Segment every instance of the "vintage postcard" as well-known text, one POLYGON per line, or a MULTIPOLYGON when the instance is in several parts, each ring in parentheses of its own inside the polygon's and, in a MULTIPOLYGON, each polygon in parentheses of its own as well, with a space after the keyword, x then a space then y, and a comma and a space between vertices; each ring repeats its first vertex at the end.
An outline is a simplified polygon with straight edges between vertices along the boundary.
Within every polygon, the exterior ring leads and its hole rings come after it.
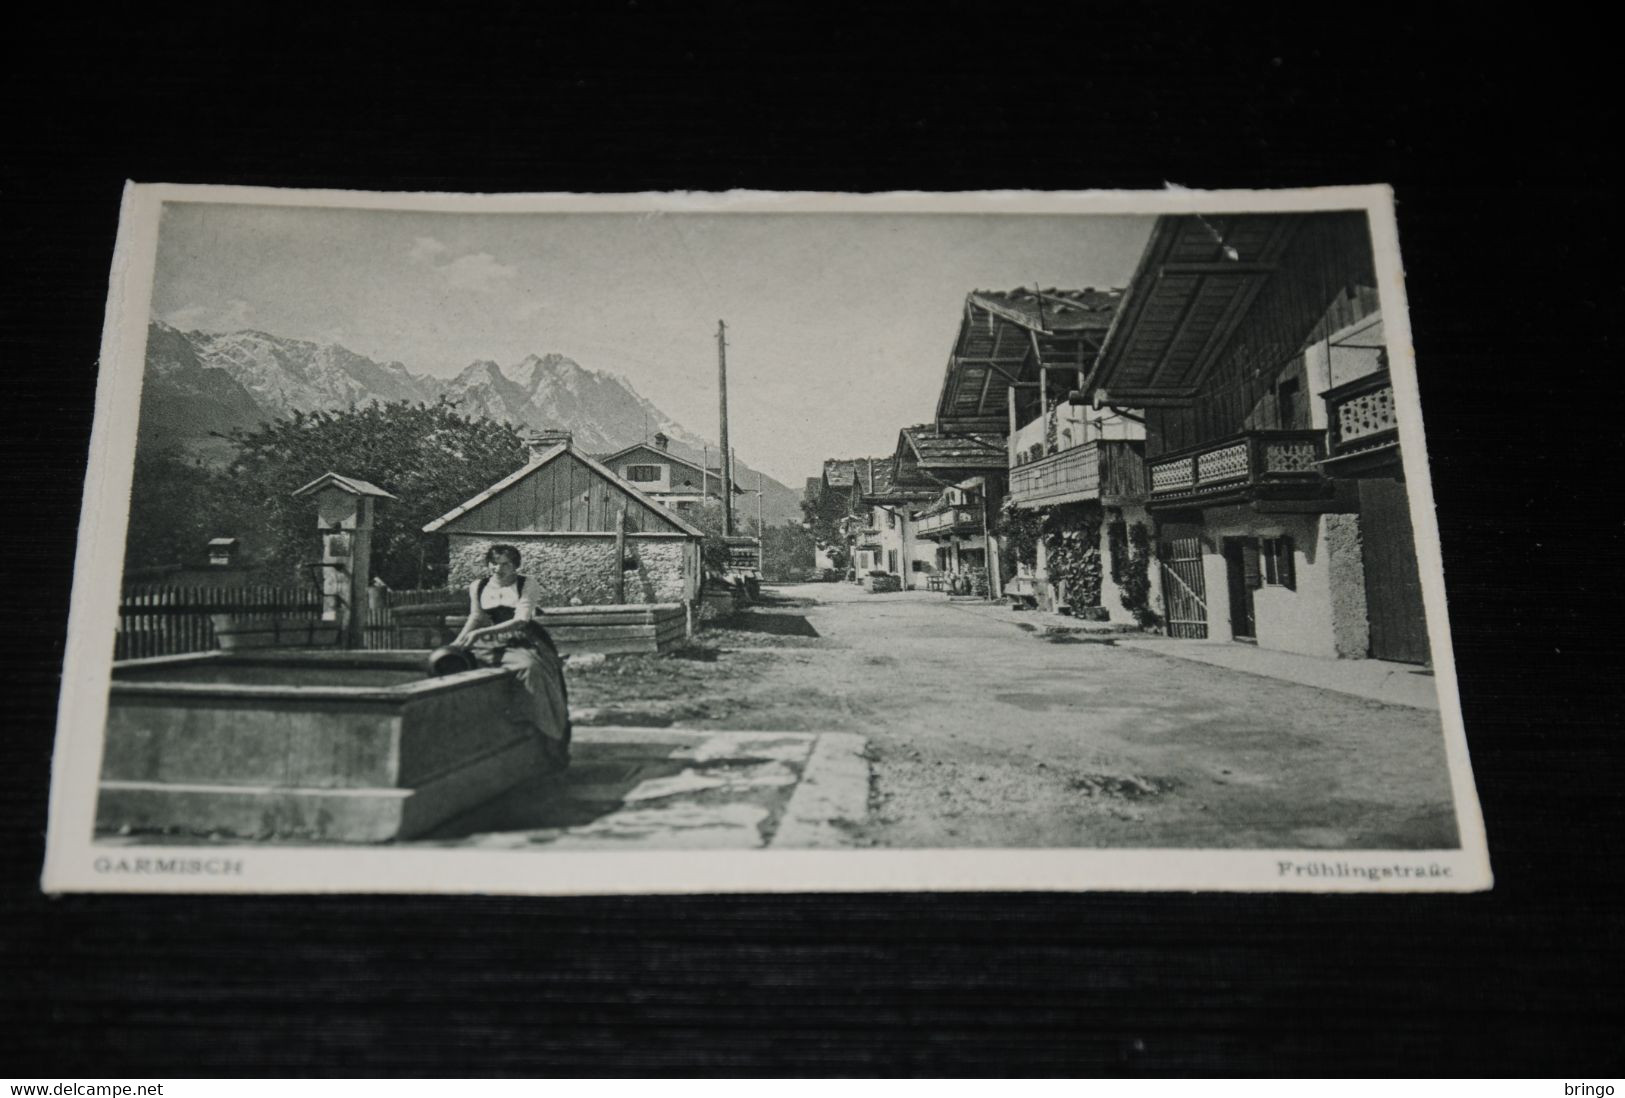
POLYGON ((61 697, 44 887, 47 891, 595 893, 852 890, 1125 890, 1466 891, 1491 887, 1489 864, 1460 713, 1393 202, 1383 186, 1274 192, 891 194, 429 195, 131 184, 114 256, 61 697))

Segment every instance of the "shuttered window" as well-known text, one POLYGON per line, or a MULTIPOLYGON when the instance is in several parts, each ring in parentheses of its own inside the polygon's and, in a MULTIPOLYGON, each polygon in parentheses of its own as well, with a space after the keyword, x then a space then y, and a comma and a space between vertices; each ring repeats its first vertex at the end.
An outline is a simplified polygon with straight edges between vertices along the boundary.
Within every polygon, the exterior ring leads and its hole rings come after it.
POLYGON ((1245 584, 1248 589, 1258 589, 1262 583, 1260 568, 1260 543, 1254 539, 1246 539, 1241 546, 1241 554, 1245 584))
POLYGON ((1293 540, 1290 536, 1261 539, 1261 552, 1263 567, 1263 582, 1267 585, 1295 589, 1295 573, 1293 540))

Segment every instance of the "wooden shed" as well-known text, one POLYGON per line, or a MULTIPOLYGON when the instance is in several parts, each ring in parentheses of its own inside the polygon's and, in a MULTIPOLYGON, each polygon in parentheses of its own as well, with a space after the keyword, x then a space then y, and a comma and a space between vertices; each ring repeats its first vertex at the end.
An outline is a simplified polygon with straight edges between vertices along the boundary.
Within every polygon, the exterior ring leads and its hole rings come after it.
POLYGON ((700 548, 704 533, 565 441, 538 453, 528 464, 424 527, 426 533, 442 532, 450 537, 450 581, 462 585, 485 574, 485 554, 493 544, 508 543, 520 549, 521 571, 536 588, 538 606, 550 606, 636 604, 681 604, 698 599, 702 577, 700 548))

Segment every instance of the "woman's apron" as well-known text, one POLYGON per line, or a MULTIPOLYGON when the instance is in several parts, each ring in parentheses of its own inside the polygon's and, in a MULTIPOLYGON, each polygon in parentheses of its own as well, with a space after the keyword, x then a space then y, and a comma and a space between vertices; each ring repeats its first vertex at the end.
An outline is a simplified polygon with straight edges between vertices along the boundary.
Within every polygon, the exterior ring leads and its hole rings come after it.
MULTIPOLYGON (((494 638, 477 640, 470 651, 485 666, 499 666, 512 672, 516 686, 510 700, 509 719, 532 729, 539 741, 545 765, 550 769, 563 769, 568 763, 572 730, 562 660, 551 637, 540 623, 532 620, 522 629, 494 638)), ((493 624, 505 624, 513 619, 515 610, 511 607, 480 608, 493 624)), ((476 601, 483 595, 486 581, 482 580, 476 595, 476 601)), ((526 577, 518 576, 517 580, 521 594, 526 577)))

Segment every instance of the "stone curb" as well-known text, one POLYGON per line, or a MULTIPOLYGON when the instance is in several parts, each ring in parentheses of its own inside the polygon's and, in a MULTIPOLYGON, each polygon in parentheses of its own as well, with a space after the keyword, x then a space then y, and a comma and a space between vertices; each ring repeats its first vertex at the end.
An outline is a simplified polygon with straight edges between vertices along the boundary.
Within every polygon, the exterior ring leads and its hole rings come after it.
POLYGON ((777 849, 837 848, 851 846, 851 837, 838 825, 862 823, 867 818, 870 766, 865 754, 867 738, 856 734, 827 732, 819 736, 777 830, 767 846, 777 849))

